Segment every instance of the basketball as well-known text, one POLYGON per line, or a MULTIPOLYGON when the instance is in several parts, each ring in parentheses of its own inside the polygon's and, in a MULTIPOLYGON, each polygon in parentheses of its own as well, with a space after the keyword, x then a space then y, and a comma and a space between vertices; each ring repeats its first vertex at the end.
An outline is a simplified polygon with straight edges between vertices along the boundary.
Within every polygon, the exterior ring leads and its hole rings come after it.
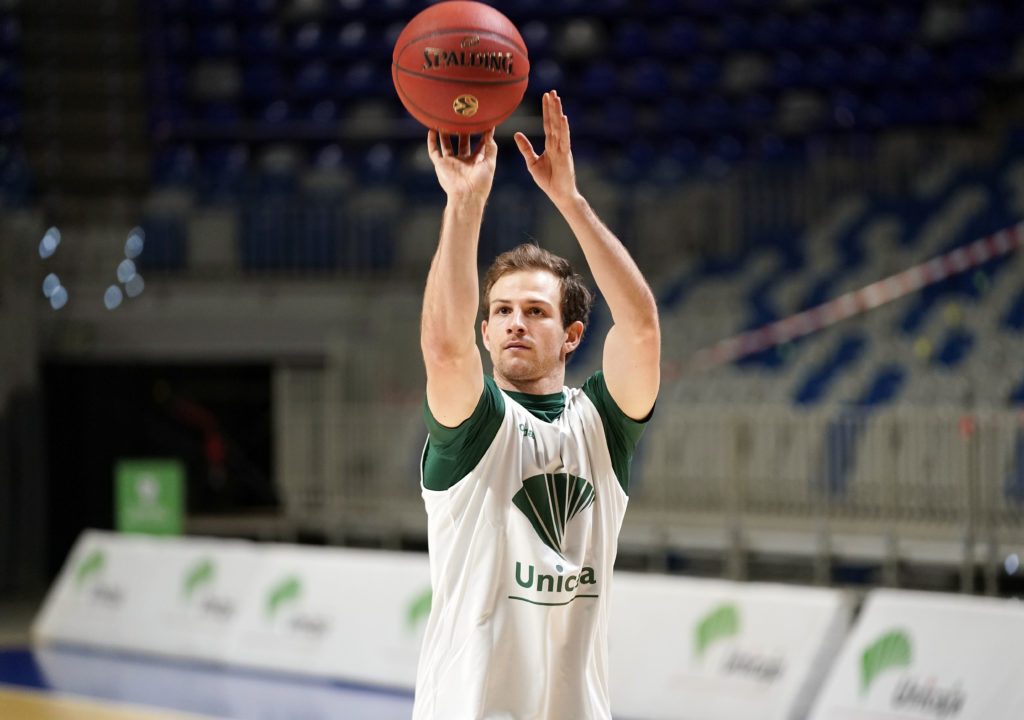
POLYGON ((400 100, 413 117, 425 126, 450 134, 475 134, 496 126, 509 117, 520 103, 528 84, 529 64, 525 43, 513 23, 499 11, 483 3, 464 0, 449 0, 429 7, 418 14, 406 25, 396 41, 393 53, 392 77, 400 100))

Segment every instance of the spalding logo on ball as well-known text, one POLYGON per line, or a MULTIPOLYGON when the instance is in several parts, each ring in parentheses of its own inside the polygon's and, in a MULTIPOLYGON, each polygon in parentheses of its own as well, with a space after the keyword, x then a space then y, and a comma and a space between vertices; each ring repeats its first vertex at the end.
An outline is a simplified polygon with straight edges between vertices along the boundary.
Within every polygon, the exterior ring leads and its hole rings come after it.
POLYGON ((451 134, 476 134, 496 126, 509 117, 520 103, 528 85, 529 65, 526 47, 518 30, 502 13, 483 3, 464 0, 450 0, 432 6, 417 14, 405 27, 396 42, 393 54, 392 77, 400 100, 413 117, 426 126, 451 134))

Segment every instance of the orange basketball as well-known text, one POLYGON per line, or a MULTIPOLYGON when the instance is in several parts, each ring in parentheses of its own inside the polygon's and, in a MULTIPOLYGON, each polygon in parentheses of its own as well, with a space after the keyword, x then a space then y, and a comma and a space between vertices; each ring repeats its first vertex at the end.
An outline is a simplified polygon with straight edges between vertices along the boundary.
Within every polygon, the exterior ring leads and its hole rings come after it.
POLYGON ((449 0, 429 7, 418 14, 407 24, 398 38, 393 53, 392 76, 399 98, 407 110, 423 125, 451 134, 479 133, 496 126, 506 119, 520 103, 528 84, 529 64, 526 47, 519 32, 509 19, 499 11, 483 3, 464 0, 449 0))

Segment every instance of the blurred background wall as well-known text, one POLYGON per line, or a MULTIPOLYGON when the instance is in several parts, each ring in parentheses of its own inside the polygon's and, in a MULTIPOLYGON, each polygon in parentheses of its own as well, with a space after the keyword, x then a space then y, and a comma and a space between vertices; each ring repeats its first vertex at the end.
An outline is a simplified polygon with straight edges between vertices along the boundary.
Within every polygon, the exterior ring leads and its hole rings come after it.
MULTIPOLYGON (((685 361, 700 348, 800 312, 1019 222, 1024 210, 1024 7, 1009 0, 641 0, 522 0, 493 3, 520 27, 532 59, 530 85, 520 110, 499 128, 499 170, 481 238, 480 262, 529 239, 582 263, 573 238, 525 173, 510 137, 519 128, 539 139, 539 94, 557 87, 570 119, 580 186, 637 259, 659 297, 665 340, 665 382, 657 413, 635 459, 635 488, 622 542, 621 565, 716 576, 1017 593, 1024 493, 1024 262, 1019 251, 965 267, 948 279, 820 331, 694 374, 685 361)), ((399 105, 389 76, 390 53, 400 28, 427 3, 417 0, 0 0, 0 594, 33 593, 46 586, 81 528, 113 526, 113 465, 123 457, 176 457, 186 463, 187 532, 321 543, 424 548, 425 520, 417 488, 423 378, 417 343, 419 300, 444 204, 425 150, 425 132, 399 105)), ((578 382, 599 362, 598 342, 584 344, 568 374, 578 382)), ((600 338, 610 320, 599 306, 589 337, 600 338)))

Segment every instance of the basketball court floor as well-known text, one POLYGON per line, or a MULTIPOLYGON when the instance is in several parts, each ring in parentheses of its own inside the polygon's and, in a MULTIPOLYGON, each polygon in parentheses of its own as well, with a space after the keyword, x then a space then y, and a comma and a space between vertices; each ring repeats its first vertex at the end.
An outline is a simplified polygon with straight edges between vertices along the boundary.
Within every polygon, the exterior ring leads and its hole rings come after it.
POLYGON ((137 656, 122 655, 81 648, 61 647, 30 647, 0 638, 0 719, 5 720, 409 720, 413 708, 411 691, 366 687, 329 681, 137 656))

